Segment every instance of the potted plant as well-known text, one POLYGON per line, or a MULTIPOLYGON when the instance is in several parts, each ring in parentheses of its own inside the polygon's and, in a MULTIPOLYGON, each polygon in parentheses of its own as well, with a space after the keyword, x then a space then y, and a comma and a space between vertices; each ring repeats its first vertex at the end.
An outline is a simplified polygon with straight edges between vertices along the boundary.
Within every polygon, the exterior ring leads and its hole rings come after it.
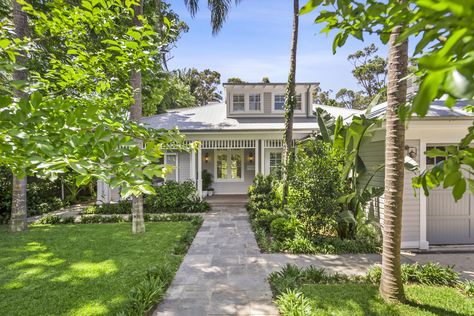
POLYGON ((208 196, 212 196, 213 192, 213 190, 211 187, 213 181, 212 178, 212 174, 206 170, 203 170, 202 173, 202 181, 203 193, 203 197, 208 196))

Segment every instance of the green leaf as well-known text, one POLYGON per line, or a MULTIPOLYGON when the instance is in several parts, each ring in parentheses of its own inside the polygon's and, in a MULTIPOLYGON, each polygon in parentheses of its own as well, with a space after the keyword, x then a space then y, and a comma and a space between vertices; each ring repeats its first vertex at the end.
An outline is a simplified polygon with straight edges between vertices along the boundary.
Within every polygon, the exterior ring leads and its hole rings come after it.
POLYGON ((422 81, 419 92, 414 99, 413 104, 413 112, 423 117, 427 114, 431 103, 437 96, 439 91, 439 87, 442 82, 444 78, 445 73, 437 71, 438 72, 430 72, 422 81))
POLYGON ((445 178, 443 183, 443 187, 446 188, 453 186, 457 183, 462 176, 461 172, 458 170, 452 172, 447 174, 445 178))
POLYGON ((141 184, 143 185, 139 185, 138 187, 141 192, 148 195, 151 195, 155 193, 155 189, 149 184, 141 184))
POLYGON ((462 179, 459 179, 453 188, 452 193, 453 196, 455 200, 456 201, 460 200, 464 194, 466 190, 466 181, 464 178, 460 178, 462 179))
POLYGON ((30 97, 30 102, 33 107, 33 108, 37 108, 40 104, 42 100, 42 94, 40 92, 36 91, 32 93, 30 97))
POLYGON ((300 9, 299 14, 301 15, 306 14, 312 11, 318 7, 323 1, 324 0, 310 0, 300 9))

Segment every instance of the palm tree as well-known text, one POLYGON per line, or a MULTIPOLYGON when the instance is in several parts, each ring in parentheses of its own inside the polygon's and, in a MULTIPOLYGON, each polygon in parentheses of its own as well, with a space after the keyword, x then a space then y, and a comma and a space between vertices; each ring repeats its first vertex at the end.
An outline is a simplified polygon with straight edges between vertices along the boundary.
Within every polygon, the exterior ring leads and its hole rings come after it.
MULTIPOLYGON (((211 18, 212 32, 214 35, 218 33, 222 27, 224 22, 225 22, 229 11, 231 6, 232 0, 208 0, 208 6, 211 13, 211 18)), ((195 16, 199 8, 199 0, 184 0, 185 4, 190 12, 191 16, 195 16)), ((237 4, 242 0, 234 0, 235 4, 237 4)))
POLYGON ((388 73, 386 128, 385 171, 385 203, 383 237, 382 272, 380 287, 380 294, 387 301, 404 301, 404 293, 401 275, 401 264, 400 260, 401 238, 403 191, 404 183, 404 162, 405 128, 404 123, 397 114, 399 108, 406 103, 407 84, 404 78, 407 74, 408 56, 408 40, 399 41, 402 30, 400 25, 393 28, 391 32, 389 44, 388 73))
MULTIPOLYGON (((130 121, 138 122, 142 116, 142 78, 140 69, 132 69, 131 73, 130 82, 133 92, 134 101, 131 105, 130 116, 130 121)), ((132 233, 136 234, 145 232, 145 227, 143 209, 143 195, 141 194, 137 196, 132 195, 132 233)), ((133 25, 139 27, 143 26, 143 22, 138 17, 143 15, 143 0, 140 0, 136 6, 134 6, 134 12, 133 25)))
POLYGON ((289 186, 288 180, 289 176, 289 172, 288 169, 293 156, 292 152, 293 130, 293 116, 296 103, 295 79, 296 73, 296 59, 298 35, 299 13, 299 0, 293 0, 293 24, 291 48, 290 69, 285 95, 285 127, 283 143, 283 160, 282 177, 283 185, 282 202, 283 206, 286 205, 289 186))
MULTIPOLYGON (((13 176, 12 197, 11 219, 10 224, 10 230, 14 232, 27 230, 27 211, 26 188, 27 180, 26 176, 20 177, 14 174, 13 176)), ((13 19, 15 30, 15 36, 20 39, 22 39, 26 36, 27 28, 27 15, 22 9, 21 5, 16 1, 13 1, 13 19)), ((27 78, 27 71, 24 67, 23 69, 15 69, 13 76, 14 81, 25 81, 27 78)), ((25 93, 19 90, 15 90, 15 95, 17 99, 26 97, 25 93)), ((20 56, 17 56, 17 63, 21 65, 25 63, 25 57, 22 53, 20 56)))

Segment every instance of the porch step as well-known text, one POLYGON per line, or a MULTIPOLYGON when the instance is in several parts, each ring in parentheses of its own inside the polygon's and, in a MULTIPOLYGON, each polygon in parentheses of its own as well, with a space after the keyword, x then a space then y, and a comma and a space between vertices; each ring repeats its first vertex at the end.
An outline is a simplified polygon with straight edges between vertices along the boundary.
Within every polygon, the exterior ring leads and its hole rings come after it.
POLYGON ((205 197, 204 200, 210 204, 212 206, 240 206, 244 207, 247 203, 248 199, 247 195, 233 195, 227 194, 225 195, 214 195, 210 197, 205 197))

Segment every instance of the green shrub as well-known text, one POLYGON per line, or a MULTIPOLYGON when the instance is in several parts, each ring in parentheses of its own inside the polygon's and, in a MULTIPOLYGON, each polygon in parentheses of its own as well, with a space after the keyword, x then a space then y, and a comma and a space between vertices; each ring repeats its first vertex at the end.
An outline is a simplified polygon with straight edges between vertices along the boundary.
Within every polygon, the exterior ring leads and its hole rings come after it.
POLYGON ((257 226, 260 227, 268 232, 270 231, 270 226, 272 222, 276 219, 280 217, 281 216, 277 214, 273 211, 266 209, 260 209, 255 212, 255 214, 254 221, 257 226))
POLYGON ((75 222, 75 217, 73 216, 69 216, 67 217, 63 217, 61 223, 64 224, 74 224, 75 222))
POLYGON ((207 191, 212 188, 210 187, 212 186, 213 178, 212 174, 206 170, 203 170, 202 173, 202 187, 204 191, 207 191))
POLYGON ((162 185, 155 188, 156 192, 156 195, 145 196, 144 207, 145 212, 150 213, 160 213, 189 212, 191 207, 191 211, 204 211, 208 210, 208 205, 198 198, 196 198, 196 190, 194 182, 189 180, 181 183, 174 181, 167 181, 162 185), (199 206, 195 206, 203 203, 205 204, 199 206))
POLYGON ((262 175, 258 174, 254 179, 253 184, 249 187, 248 194, 248 200, 247 209, 251 218, 254 218, 255 214, 258 210, 265 209, 272 211, 280 207, 281 203, 277 195, 276 190, 278 183, 271 175, 267 176, 262 175))
MULTIPOLYGON (((453 287, 459 283, 459 274, 451 266, 442 266, 437 263, 430 263, 424 264, 402 264, 401 268, 403 283, 415 283, 427 285, 433 285, 453 287)), ((367 271, 366 280, 371 283, 378 284, 380 281, 382 270, 380 266, 374 266, 367 271)))
POLYGON ((282 316, 308 316, 313 315, 312 307, 309 300, 305 297, 303 293, 292 290, 288 290, 277 296, 276 303, 280 311, 282 316))
POLYGON ((296 233, 300 230, 301 226, 300 222, 294 217, 286 218, 281 217, 274 219, 271 223, 270 228, 270 232, 273 238, 277 241, 283 241, 287 239, 294 240, 296 233))
POLYGON ((184 208, 185 212, 190 213, 197 213, 206 212, 210 210, 211 208, 210 204, 208 202, 204 201, 199 197, 196 195, 191 195, 184 203, 184 208))
POLYGON ((302 277, 302 269, 295 265, 288 264, 280 271, 274 272, 270 274, 269 278, 268 278, 274 292, 278 294, 283 292, 288 289, 295 289, 300 284, 302 277))
POLYGON ((61 222, 61 217, 56 215, 48 215, 43 217, 37 222, 40 224, 60 224, 61 222))
POLYGON ((337 223, 337 216, 340 211, 340 205, 337 198, 346 193, 346 185, 343 178, 341 168, 340 168, 343 157, 341 153, 322 141, 315 141, 313 142, 306 142, 298 148, 298 158, 290 167, 288 206, 298 217, 304 227, 304 233, 307 238, 314 238, 335 230, 337 223))
POLYGON ((83 212, 85 214, 131 214, 131 210, 132 206, 130 201, 124 200, 126 201, 120 201, 116 203, 107 203, 95 205, 88 206, 83 212))
POLYGON ((469 296, 473 297, 474 295, 474 280, 469 280, 459 283, 459 287, 463 293, 464 293, 469 296))
POLYGON ((125 315, 129 316, 144 315, 148 312, 150 308, 154 306, 157 301, 159 301, 164 294, 167 288, 171 283, 174 273, 168 266, 160 266, 148 270, 143 281, 141 281, 138 285, 131 289, 128 300, 127 306, 117 315, 125 315))
POLYGON ((292 239, 288 239, 283 242, 281 251, 282 250, 287 251, 293 253, 302 253, 304 254, 317 253, 316 249, 312 241, 303 236, 296 236, 296 238, 292 239))

